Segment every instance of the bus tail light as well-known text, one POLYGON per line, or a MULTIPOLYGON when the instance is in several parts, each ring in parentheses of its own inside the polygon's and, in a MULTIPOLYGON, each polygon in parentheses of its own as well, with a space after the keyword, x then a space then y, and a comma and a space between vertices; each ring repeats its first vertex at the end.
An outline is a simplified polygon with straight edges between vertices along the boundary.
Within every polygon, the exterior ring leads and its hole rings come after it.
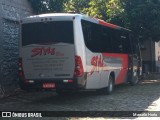
POLYGON ((19 74, 19 77, 23 77, 23 72, 19 72, 18 76, 19 74))
POLYGON ((84 72, 81 58, 80 56, 75 56, 75 68, 74 75, 77 77, 81 77, 82 76, 84 72))
POLYGON ((19 76, 20 77, 24 77, 23 69, 22 62, 22 58, 19 58, 18 63, 19 76))

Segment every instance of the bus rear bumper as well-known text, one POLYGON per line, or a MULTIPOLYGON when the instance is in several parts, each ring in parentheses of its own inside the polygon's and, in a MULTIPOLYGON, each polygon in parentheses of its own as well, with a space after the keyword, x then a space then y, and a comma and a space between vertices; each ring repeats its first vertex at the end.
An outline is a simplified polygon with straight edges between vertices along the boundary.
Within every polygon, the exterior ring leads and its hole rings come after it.
POLYGON ((19 78, 19 82, 20 88, 24 90, 35 89, 65 89, 67 90, 71 89, 69 90, 76 89, 85 89, 85 81, 86 81, 84 76, 78 78, 70 79, 46 79, 40 80, 42 79, 30 80, 26 80, 22 78, 19 78))

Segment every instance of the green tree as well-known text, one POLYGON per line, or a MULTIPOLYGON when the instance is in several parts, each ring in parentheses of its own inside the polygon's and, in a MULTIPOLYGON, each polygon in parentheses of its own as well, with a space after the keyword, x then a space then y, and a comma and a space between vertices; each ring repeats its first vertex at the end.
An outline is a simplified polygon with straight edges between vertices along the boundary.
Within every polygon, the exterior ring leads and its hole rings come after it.
POLYGON ((87 0, 89 1, 83 0, 68 0, 65 4, 65 11, 79 12, 80 13, 86 14, 92 17, 97 17, 97 18, 109 21, 111 21, 111 19, 118 15, 119 15, 124 11, 120 4, 119 0, 87 0))
POLYGON ((47 8, 45 4, 43 3, 46 1, 42 0, 27 0, 30 2, 35 13, 37 14, 45 12, 47 12, 47 8))
POLYGON ((140 35, 141 35, 143 40, 148 40, 150 38, 155 41, 159 41, 160 39, 160 33, 159 35, 160 27, 160 1, 158 0, 121 0, 122 3, 125 11, 125 15, 126 15, 124 19, 126 18, 128 19, 128 23, 127 24, 129 28, 133 31, 134 31, 135 34, 140 35))
POLYGON ((35 13, 38 14, 44 13, 57 12, 62 12, 63 10, 63 6, 64 8, 63 3, 67 1, 68 0, 28 0, 31 4, 33 8, 35 13))
POLYGON ((72 12, 83 13, 87 13, 84 11, 87 11, 85 10, 89 8, 89 7, 88 3, 92 0, 67 0, 64 4, 64 11, 67 12, 72 12))
POLYGON ((107 18, 108 18, 106 13, 107 9, 106 2, 109 0, 92 0, 88 3, 89 7, 89 8, 85 10, 88 15, 91 16, 96 17, 100 19, 107 20, 107 18))
POLYGON ((121 2, 120 4, 119 0, 29 0, 29 1, 32 5, 35 11, 35 13, 40 14, 40 13, 57 12, 74 12, 86 14, 92 17, 97 17, 97 18, 105 20, 110 21, 116 17, 116 16, 120 16, 120 14, 122 14, 124 10, 123 9, 121 6, 121 2))
POLYGON ((160 40, 160 33, 159 35, 160 27, 160 0, 29 0, 31 3, 34 9, 37 14, 41 13, 52 12, 76 12, 86 14, 92 17, 95 17, 119 25, 123 27, 126 27, 132 30, 135 34, 140 35, 142 36, 144 40, 151 38, 156 41, 160 40))
POLYGON ((113 21, 111 20, 117 18, 115 17, 122 16, 124 14, 124 10, 120 1, 118 0, 109 0, 106 4, 107 10, 106 14, 108 15, 108 20, 111 21, 113 21))
POLYGON ((49 0, 48 3, 48 8, 49 12, 63 12, 64 10, 64 3, 68 0, 49 0))

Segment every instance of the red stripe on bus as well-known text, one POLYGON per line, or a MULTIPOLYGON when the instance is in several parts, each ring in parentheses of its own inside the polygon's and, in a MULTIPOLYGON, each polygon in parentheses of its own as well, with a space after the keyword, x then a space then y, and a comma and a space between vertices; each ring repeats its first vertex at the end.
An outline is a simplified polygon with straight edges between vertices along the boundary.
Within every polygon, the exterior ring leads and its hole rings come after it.
POLYGON ((118 28, 118 26, 110 23, 108 23, 102 20, 99 20, 99 24, 103 25, 104 26, 110 27, 111 28, 115 28, 113 29, 118 28))
POLYGON ((127 78, 128 64, 128 54, 114 54, 110 53, 112 54, 108 53, 104 53, 103 56, 115 58, 120 58, 122 61, 122 68, 119 73, 117 77, 118 78, 114 78, 116 79, 115 82, 116 85, 119 84, 126 82, 125 81, 126 76, 127 78))

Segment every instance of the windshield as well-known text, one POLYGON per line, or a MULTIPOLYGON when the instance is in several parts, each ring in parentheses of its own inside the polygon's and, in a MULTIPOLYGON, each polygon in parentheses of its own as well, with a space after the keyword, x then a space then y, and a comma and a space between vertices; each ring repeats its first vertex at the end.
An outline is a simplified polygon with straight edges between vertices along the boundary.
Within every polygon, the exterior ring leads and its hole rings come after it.
POLYGON ((22 24, 22 46, 33 44, 46 44, 63 43, 74 43, 73 28, 73 22, 71 21, 54 21, 50 22, 38 22, 32 23, 22 24))

